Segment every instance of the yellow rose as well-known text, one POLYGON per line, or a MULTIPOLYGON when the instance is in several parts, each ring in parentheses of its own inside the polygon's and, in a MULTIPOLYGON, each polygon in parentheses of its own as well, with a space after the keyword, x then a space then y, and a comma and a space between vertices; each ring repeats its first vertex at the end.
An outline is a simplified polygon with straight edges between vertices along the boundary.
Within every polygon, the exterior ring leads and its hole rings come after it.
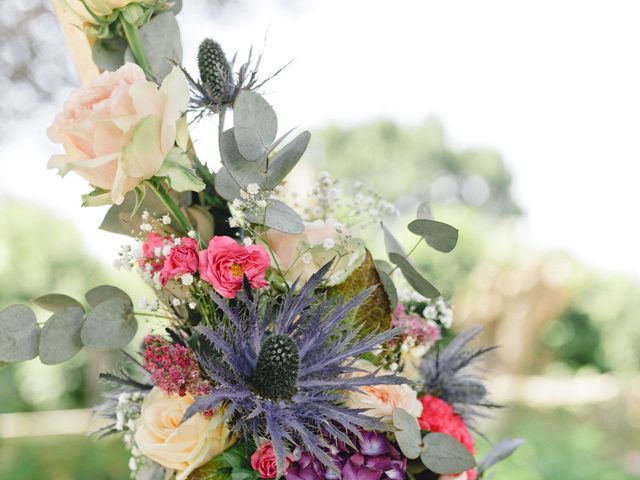
POLYGON ((152 177, 159 171, 165 158, 175 144, 179 120, 188 107, 189 91, 183 72, 176 66, 165 78, 160 88, 146 79, 141 67, 131 63, 127 63, 114 72, 104 72, 89 84, 72 92, 61 111, 48 131, 49 139, 64 146, 65 153, 50 157, 48 168, 57 168, 62 176, 73 170, 93 185, 110 191, 112 203, 121 204, 125 195, 143 181, 152 177))
POLYGON ((222 412, 216 412, 210 419, 199 413, 182 423, 182 419, 187 409, 195 401, 191 395, 180 396, 166 394, 155 386, 144 400, 142 407, 141 414, 134 438, 139 451, 144 455, 161 465, 177 472, 176 480, 185 480, 193 471, 224 451, 235 443, 235 439, 224 422, 222 412))
MULTIPOLYGON (((369 416, 377 418, 385 423, 391 423, 393 410, 396 408, 402 408, 411 415, 417 418, 421 415, 423 407, 421 403, 417 398, 417 392, 408 385, 377 385, 360 387, 358 391, 349 392, 347 407, 355 409, 364 409, 363 414, 369 416)), ((362 360, 355 361, 354 367, 370 372, 376 371, 376 367, 368 361, 362 360)))

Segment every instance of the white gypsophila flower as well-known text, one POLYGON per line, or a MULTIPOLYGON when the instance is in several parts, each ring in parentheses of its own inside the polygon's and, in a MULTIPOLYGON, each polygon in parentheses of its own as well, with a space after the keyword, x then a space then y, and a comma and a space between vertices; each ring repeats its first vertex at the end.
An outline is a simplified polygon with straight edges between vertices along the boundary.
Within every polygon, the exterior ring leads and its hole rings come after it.
POLYGON ((248 194, 253 195, 257 195, 260 189, 259 185, 256 183, 251 183, 247 185, 247 189, 246 190, 248 194))
POLYGON ((152 225, 148 223, 145 222, 140 225, 140 230, 144 232, 151 232, 153 229, 152 225))
POLYGON ((158 247, 154 248, 154 255, 155 257, 159 257, 163 255, 163 251, 161 247, 158 247))
POLYGON ((182 239, 181 237, 177 237, 173 239, 173 242, 174 246, 178 246, 182 244, 182 239))
POLYGON ((452 327, 453 321, 453 313, 451 309, 448 310, 444 312, 443 312, 441 316, 440 315, 440 320, 443 326, 448 329, 452 327))
POLYGON ((144 210, 141 217, 142 219, 142 220, 146 221, 149 220, 150 216, 150 213, 146 210, 144 210))
POLYGON ((152 300, 149 305, 149 310, 153 312, 157 311, 159 308, 159 300, 156 298, 152 300))
POLYGON ((244 237, 242 241, 245 246, 249 246, 253 244, 254 243, 252 238, 248 237, 244 237))
POLYGON ((262 199, 256 201, 256 205, 260 208, 266 208, 268 204, 266 200, 262 199))
POLYGON ((142 297, 139 301, 139 306, 141 309, 145 309, 149 307, 149 302, 147 298, 146 297, 142 297))
POLYGON ((191 238, 195 239, 197 235, 197 234, 194 230, 190 230, 187 235, 188 235, 189 238, 191 238))
POLYGON ((197 308, 197 302, 193 301, 190 301, 188 305, 189 309, 194 310, 197 308))
POLYGON ((312 255, 310 252, 306 252, 300 257, 303 264, 308 265, 310 264, 313 259, 312 255))
POLYGON ((192 274, 191 273, 188 273, 184 274, 180 277, 183 285, 188 286, 192 285, 194 280, 194 278, 192 274))
POLYGON ((323 248, 327 250, 330 250, 334 248, 336 244, 335 245, 335 240, 331 238, 328 238, 323 241, 323 248))
POLYGON ((180 306, 181 304, 181 300, 177 298, 173 298, 171 302, 173 306, 180 306))
POLYGON ((232 201, 231 206, 236 209, 241 209, 244 204, 241 199, 237 198, 232 201))
POLYGON ((233 217, 229 217, 228 222, 230 227, 233 228, 238 228, 240 225, 237 219, 233 217))
POLYGON ((165 256, 167 256, 171 253, 172 247, 173 246, 168 244, 164 246, 162 250, 162 254, 165 256))
POLYGON ((172 221, 171 217, 169 215, 165 214, 162 218, 162 223, 165 225, 170 225, 172 221))
POLYGON ((436 305, 431 304, 426 307, 425 308, 423 312, 423 317, 428 320, 434 320, 437 318, 438 314, 438 310, 436 306, 436 305))

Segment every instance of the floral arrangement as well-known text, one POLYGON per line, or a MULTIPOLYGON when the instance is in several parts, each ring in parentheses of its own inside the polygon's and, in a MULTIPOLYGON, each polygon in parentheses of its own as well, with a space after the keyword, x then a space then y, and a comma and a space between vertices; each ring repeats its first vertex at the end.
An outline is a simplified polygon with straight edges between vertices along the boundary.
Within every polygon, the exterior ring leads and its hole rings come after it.
POLYGON ((422 244, 449 253, 457 244, 458 230, 433 218, 428 204, 422 204, 408 228, 418 239, 408 254, 381 220, 395 211, 392 205, 357 184, 349 197, 326 171, 320 174, 307 199, 293 198, 286 180, 309 144, 310 132, 278 134, 277 114, 258 91, 264 83, 252 58, 236 69, 217 42, 208 38, 200 44, 196 77, 180 67, 181 48, 176 18, 180 3, 158 0, 69 0, 64 19, 82 29, 92 49, 92 61, 102 73, 72 93, 47 133, 64 151, 48 161, 62 176, 72 171, 87 180, 92 190, 82 198, 84 206, 111 205, 100 228, 133 238, 119 250, 116 267, 137 272, 154 289, 156 299, 142 301, 139 310, 125 291, 104 284, 88 291, 83 302, 62 294, 48 294, 32 301, 52 314, 41 328, 31 307, 16 304, 0 312, 0 362, 21 362, 38 356, 45 365, 65 362, 85 347, 122 351, 125 358, 115 371, 101 375, 112 386, 99 410, 106 420, 101 435, 121 434, 131 453, 131 478, 193 480, 279 478, 291 480, 340 479, 473 479, 483 477, 489 467, 514 452, 521 440, 503 440, 479 463, 474 458, 475 419, 494 406, 474 365, 490 348, 467 348, 480 329, 467 330, 451 340, 452 309, 410 260, 410 254, 422 244), (197 121, 204 116, 217 116, 221 167, 215 173, 196 155, 187 120, 197 121), (376 259, 360 236, 363 230, 380 228, 386 244, 386 259, 376 259), (136 337, 140 318, 159 321, 134 354, 123 351, 136 337))

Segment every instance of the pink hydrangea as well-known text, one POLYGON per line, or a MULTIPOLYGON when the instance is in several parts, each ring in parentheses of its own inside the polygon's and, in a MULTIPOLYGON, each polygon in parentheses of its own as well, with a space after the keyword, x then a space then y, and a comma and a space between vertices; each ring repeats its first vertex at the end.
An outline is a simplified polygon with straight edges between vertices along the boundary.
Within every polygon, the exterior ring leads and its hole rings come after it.
POLYGON ((163 286, 170 280, 185 274, 193 274, 197 272, 199 262, 198 253, 199 249, 196 241, 189 237, 183 237, 178 245, 173 246, 169 254, 164 260, 162 269, 160 275, 160 281, 163 286))
POLYGON ((207 249, 199 252, 199 270, 201 278, 211 284, 217 293, 226 298, 235 298, 236 292, 242 288, 243 275, 246 276, 252 288, 260 288, 266 286, 265 273, 270 264, 270 258, 264 247, 258 245, 242 246, 229 236, 215 236, 210 241, 207 249))
POLYGON ((143 354, 144 366, 151 374, 152 382, 161 389, 168 394, 178 394, 182 396, 188 394, 195 395, 203 395, 211 391, 211 384, 203 378, 199 365, 192 350, 179 344, 173 344, 162 337, 157 335, 148 335, 144 341, 144 350, 143 354))
POLYGON ((403 339, 411 338, 415 343, 430 346, 442 338, 439 326, 435 322, 425 319, 418 315, 407 313, 402 305, 398 304, 395 311, 392 324, 394 328, 403 327, 405 330, 400 334, 403 339))
MULTIPOLYGON (((453 407, 443 400, 437 397, 426 395, 419 399, 423 406, 423 410, 418 420, 419 425, 422 430, 450 435, 464 445, 471 454, 475 453, 474 441, 470 433, 461 416, 454 412, 453 407)), ((467 480, 476 480, 476 470, 469 470, 467 473, 467 480)))

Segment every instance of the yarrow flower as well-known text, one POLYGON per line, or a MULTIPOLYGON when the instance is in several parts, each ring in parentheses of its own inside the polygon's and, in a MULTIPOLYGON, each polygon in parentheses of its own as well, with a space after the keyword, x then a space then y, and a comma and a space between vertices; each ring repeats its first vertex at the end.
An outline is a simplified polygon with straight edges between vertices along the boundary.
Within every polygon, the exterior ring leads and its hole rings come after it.
POLYGON ((199 398, 190 410, 189 414, 225 404, 232 430, 255 439, 270 438, 275 453, 278 473, 283 474, 291 443, 297 445, 321 461, 327 468, 335 470, 334 460, 328 453, 331 439, 353 445, 351 438, 361 430, 387 429, 382 422, 345 406, 346 394, 362 386, 407 383, 403 377, 368 372, 355 376, 360 370, 353 365, 353 360, 392 338, 399 331, 390 330, 377 334, 361 335, 361 328, 344 321, 350 311, 360 305, 372 291, 367 290, 345 303, 326 299, 323 294, 314 293, 331 265, 327 264, 316 273, 296 295, 293 287, 280 303, 266 302, 245 286, 244 295, 239 295, 240 305, 233 308, 217 295, 212 294, 212 298, 227 318, 213 328, 202 326, 195 328, 210 344, 216 356, 215 361, 203 356, 201 363, 215 387, 209 394, 199 398))
POLYGON ((240 246, 232 237, 220 236, 215 236, 210 241, 207 249, 199 252, 199 269, 201 278, 211 284, 217 293, 226 298, 235 298, 236 292, 242 288, 243 276, 245 276, 252 288, 260 288, 266 286, 265 273, 269 266, 269 256, 264 247, 258 245, 240 246))
POLYGON ((410 314, 406 313, 404 307, 399 303, 396 308, 392 324, 395 327, 399 327, 404 329, 401 335, 401 339, 407 340, 414 345, 420 344, 429 347, 441 339, 441 334, 439 326, 432 320, 428 320, 414 314, 410 314))
POLYGON ((173 344, 158 335, 149 335, 145 338, 143 356, 145 369, 150 372, 152 382, 167 394, 177 394, 181 396, 188 394, 196 396, 206 394, 211 391, 211 384, 203 378, 199 365, 192 350, 179 344, 173 344))

